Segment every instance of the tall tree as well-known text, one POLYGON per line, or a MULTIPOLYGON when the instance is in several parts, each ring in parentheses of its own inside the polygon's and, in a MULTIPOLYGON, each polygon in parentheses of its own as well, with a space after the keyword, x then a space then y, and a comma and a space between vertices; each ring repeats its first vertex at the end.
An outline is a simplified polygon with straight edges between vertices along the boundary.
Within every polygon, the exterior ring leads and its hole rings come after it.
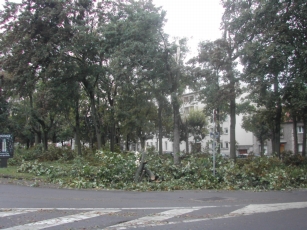
MULTIPOLYGON (((201 42, 199 45, 199 53, 197 57, 190 60, 193 70, 200 82, 200 91, 199 89, 200 98, 206 106, 205 108, 207 115, 212 117, 216 125, 217 133, 223 133, 220 127, 220 123, 225 119, 226 114, 231 114, 231 127, 235 126, 235 99, 240 93, 238 82, 238 80, 234 75, 238 74, 234 71, 235 65, 234 61, 235 57, 233 53, 234 51, 230 44, 231 43, 224 39, 219 39, 212 42, 208 41, 201 42)), ((231 146, 235 146, 235 133, 232 130, 231 135, 231 139, 234 143, 230 143, 231 146)), ((235 158, 236 154, 235 149, 231 149, 231 157, 235 158)), ((220 142, 219 135, 216 141, 220 142)))
POLYGON ((180 149, 180 126, 181 122, 180 111, 179 112, 180 106, 180 99, 183 92, 186 86, 186 79, 185 70, 183 65, 183 61, 187 50, 186 43, 186 39, 182 39, 177 42, 169 43, 166 36, 161 33, 164 44, 163 58, 166 74, 167 80, 168 78, 169 91, 173 113, 173 141, 174 163, 176 165, 180 165, 180 155, 179 157, 180 149))
POLYGON ((303 28, 306 20, 300 9, 306 10, 306 1, 246 1, 242 0, 234 2, 225 0, 223 3, 225 9, 224 18, 227 24, 228 30, 236 42, 240 51, 241 60, 244 67, 244 79, 249 84, 252 94, 254 94, 255 101, 259 106, 263 106, 269 109, 274 108, 275 111, 273 119, 274 123, 272 141, 273 151, 280 155, 280 127, 282 119, 282 98, 284 93, 284 89, 288 82, 294 76, 290 74, 293 65, 293 61, 299 56, 295 54, 295 47, 305 43, 302 38, 307 35, 301 29, 296 33, 299 28, 303 28))

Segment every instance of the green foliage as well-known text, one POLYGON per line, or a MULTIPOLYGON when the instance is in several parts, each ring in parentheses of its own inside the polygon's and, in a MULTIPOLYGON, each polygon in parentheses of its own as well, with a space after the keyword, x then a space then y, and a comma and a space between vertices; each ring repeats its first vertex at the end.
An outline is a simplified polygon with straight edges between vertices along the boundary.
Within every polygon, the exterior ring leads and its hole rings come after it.
POLYGON ((42 161, 55 161, 57 160, 64 161, 72 160, 74 157, 74 151, 68 146, 64 146, 60 148, 56 147, 53 145, 52 145, 47 149, 49 150, 45 151, 40 155, 39 160, 42 161))
POLYGON ((49 174, 50 174, 51 171, 52 170, 47 167, 43 166, 40 162, 39 164, 38 161, 31 162, 23 160, 21 164, 17 169, 17 172, 27 172, 35 175, 38 176, 49 174))
POLYGON ((30 161, 37 160, 41 162, 48 161, 60 161, 65 162, 74 158, 74 152, 70 149, 72 148, 66 147, 58 148, 54 146, 51 146, 47 151, 43 151, 43 149, 42 145, 37 145, 29 149, 25 149, 20 147, 15 148, 14 157, 9 159, 8 164, 11 165, 16 165, 14 166, 20 165, 23 160, 26 161, 30 161))
POLYGON ((290 166, 300 166, 307 165, 307 159, 304 157, 298 154, 293 154, 293 152, 291 151, 285 151, 281 153, 281 158, 285 165, 290 166))
POLYGON ((137 168, 136 161, 137 160, 134 154, 127 153, 126 155, 105 151, 97 151, 96 156, 101 164, 98 171, 97 176, 101 183, 102 188, 103 187, 120 188, 133 180, 134 174, 137 168))
POLYGON ((189 133, 193 136, 195 143, 200 141, 205 138, 205 137, 208 133, 207 124, 208 126, 207 118, 203 112, 204 111, 196 110, 191 110, 187 119, 188 129, 189 133))
POLYGON ((77 188, 82 189, 89 188, 135 190, 140 191, 163 191, 197 189, 218 189, 241 190, 280 190, 307 187, 307 161, 297 156, 291 155, 289 152, 281 161, 276 157, 255 157, 251 156, 245 159, 238 159, 236 163, 231 160, 226 159, 219 155, 216 156, 216 173, 213 177, 213 160, 210 155, 200 154, 187 155, 182 158, 180 166, 173 164, 173 157, 162 155, 158 155, 153 151, 147 154, 146 160, 147 162, 146 167, 154 173, 159 179, 155 182, 149 182, 149 178, 145 178, 139 183, 134 183, 134 176, 137 169, 139 156, 134 153, 115 153, 108 151, 97 151, 93 158, 81 157, 77 157, 72 160, 65 163, 61 160, 49 162, 28 161, 22 160, 16 171, 45 177, 48 181, 59 184, 64 187, 77 188))

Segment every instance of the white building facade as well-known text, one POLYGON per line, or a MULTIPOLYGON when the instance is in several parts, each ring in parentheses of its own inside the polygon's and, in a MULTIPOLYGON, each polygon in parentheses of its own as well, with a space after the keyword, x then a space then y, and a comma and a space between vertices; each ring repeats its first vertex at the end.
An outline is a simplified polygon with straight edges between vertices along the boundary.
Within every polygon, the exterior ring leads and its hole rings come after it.
MULTIPOLYGON (((242 127, 242 115, 236 115, 236 129, 237 155, 242 154, 249 153, 253 151, 253 137, 252 133, 245 131, 242 127)), ((184 120, 189 114, 191 110, 204 110, 205 105, 199 101, 196 93, 187 93, 182 96, 182 104, 180 110, 181 118, 184 120)), ((229 156, 230 150, 230 119, 228 115, 224 122, 220 125, 221 127, 222 133, 220 133, 220 147, 222 155, 229 156)), ((196 144, 202 153, 212 153, 212 148, 213 136, 208 133, 205 138, 196 144)), ((162 151, 165 152, 173 152, 173 143, 167 138, 163 138, 162 151)), ((146 141, 146 147, 154 146, 157 151, 158 149, 158 138, 155 137, 146 141)), ((210 123, 211 118, 208 118, 209 123, 207 128, 210 134, 214 129, 214 123, 210 123)), ((193 144, 195 148, 194 138, 190 136, 189 141, 189 153, 192 149, 193 144)), ((180 152, 186 152, 186 142, 182 141, 180 144, 180 152)))

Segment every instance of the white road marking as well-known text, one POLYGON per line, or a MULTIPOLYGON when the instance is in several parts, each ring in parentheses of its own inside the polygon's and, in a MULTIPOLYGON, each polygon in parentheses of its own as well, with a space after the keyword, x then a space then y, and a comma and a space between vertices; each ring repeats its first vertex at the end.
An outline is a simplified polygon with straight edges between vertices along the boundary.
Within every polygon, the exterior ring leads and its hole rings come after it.
POLYGON ((228 214, 216 217, 176 221, 167 221, 167 219, 204 208, 227 207, 242 206, 240 205, 209 206, 187 207, 159 207, 127 208, 0 208, 0 217, 4 217, 31 212, 49 210, 54 210, 56 211, 63 210, 89 211, 73 215, 51 219, 8 228, 6 230, 37 230, 69 223, 108 214, 118 212, 125 210, 163 210, 168 209, 168 211, 154 214, 120 224, 107 227, 106 229, 111 230, 115 229, 119 230, 144 227, 150 227, 178 224, 220 219, 231 218, 259 213, 263 213, 293 209, 307 208, 307 202, 295 202, 291 203, 261 204, 252 204, 240 209, 234 211, 228 214))
POLYGON ((229 218, 233 218, 237 217, 241 215, 247 215, 257 213, 263 213, 277 211, 287 210, 292 209, 307 208, 307 202, 296 202, 292 203, 283 203, 271 204, 253 205, 249 205, 244 208, 235 211, 225 215, 215 217, 203 218, 187 220, 167 222, 163 221, 163 222, 150 223, 142 224, 132 226, 128 226, 116 228, 113 228, 119 225, 112 226, 108 228, 104 229, 107 230, 116 229, 120 230, 136 228, 147 227, 154 227, 166 225, 171 225, 189 223, 204 221, 213 220, 224 219, 229 218))
POLYGON ((15 210, 25 210, 42 211, 47 210, 45 211, 55 210, 80 211, 93 211, 97 210, 98 211, 117 210, 159 210, 180 209, 188 209, 186 208, 195 209, 211 208, 222 207, 227 207, 240 206, 238 205, 224 205, 220 206, 203 206, 183 207, 141 207, 121 208, 0 208, 0 211, 15 210))
POLYGON ((1 209, 0 216, 1 217, 5 217, 14 215, 23 214, 31 212, 34 212, 38 210, 30 209, 3 209, 2 211, 1 209))
POLYGON ((95 217, 99 216, 116 212, 118 212, 118 210, 110 210, 108 211, 96 211, 80 213, 75 215, 71 215, 57 218, 46 220, 41 221, 13 227, 9 228, 6 228, 6 230, 38 230, 56 226, 69 223, 78 221, 95 217))
MULTIPOLYGON (((200 210, 196 208, 192 208, 194 209, 174 209, 166 211, 152 215, 147 216, 133 220, 123 223, 111 226, 106 228, 107 230, 115 229, 117 230, 130 228, 137 227, 152 226, 156 226, 162 221, 184 214, 198 210, 200 210)), ((163 225, 167 224, 164 221, 163 225)))
POLYGON ((252 204, 245 207, 241 209, 239 209, 230 213, 232 215, 249 215, 257 213, 264 213, 278 211, 293 209, 307 208, 307 202, 295 202, 291 203, 285 203, 265 204, 252 204))
POLYGON ((233 215, 231 216, 228 214, 217 217, 211 218, 204 218, 188 220, 168 222, 165 221, 153 223, 148 223, 141 225, 128 226, 124 227, 114 228, 116 225, 105 228, 104 230, 122 230, 135 228, 150 227, 154 227, 167 225, 171 225, 180 224, 197 222, 204 221, 220 219, 230 218, 237 217, 233 215))

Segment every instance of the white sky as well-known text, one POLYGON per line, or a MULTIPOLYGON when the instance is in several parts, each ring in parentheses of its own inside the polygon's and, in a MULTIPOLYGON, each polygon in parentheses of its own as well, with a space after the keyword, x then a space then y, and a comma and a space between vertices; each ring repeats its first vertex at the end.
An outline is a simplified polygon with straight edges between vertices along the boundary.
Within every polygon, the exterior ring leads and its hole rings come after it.
MULTIPOLYGON (((166 19, 168 20, 165 26, 165 32, 172 37, 184 37, 188 38, 188 45, 191 51, 190 56, 196 55, 198 43, 205 40, 214 40, 221 37, 220 25, 223 9, 221 5, 219 0, 153 0, 153 3, 157 6, 162 6, 163 9, 167 11, 166 19)), ((1 9, 4 2, 4 0, 0 0, 1 9)), ((19 2, 22 0, 9 0, 15 2, 19 2)))
POLYGON ((166 19, 168 20, 165 26, 165 32, 174 37, 187 37, 189 40, 188 44, 191 50, 194 54, 197 50, 198 42, 206 40, 212 40, 212 41, 221 37, 220 25, 223 12, 223 8, 220 4, 220 0, 152 0, 156 6, 162 6, 163 9, 167 11, 166 19))

